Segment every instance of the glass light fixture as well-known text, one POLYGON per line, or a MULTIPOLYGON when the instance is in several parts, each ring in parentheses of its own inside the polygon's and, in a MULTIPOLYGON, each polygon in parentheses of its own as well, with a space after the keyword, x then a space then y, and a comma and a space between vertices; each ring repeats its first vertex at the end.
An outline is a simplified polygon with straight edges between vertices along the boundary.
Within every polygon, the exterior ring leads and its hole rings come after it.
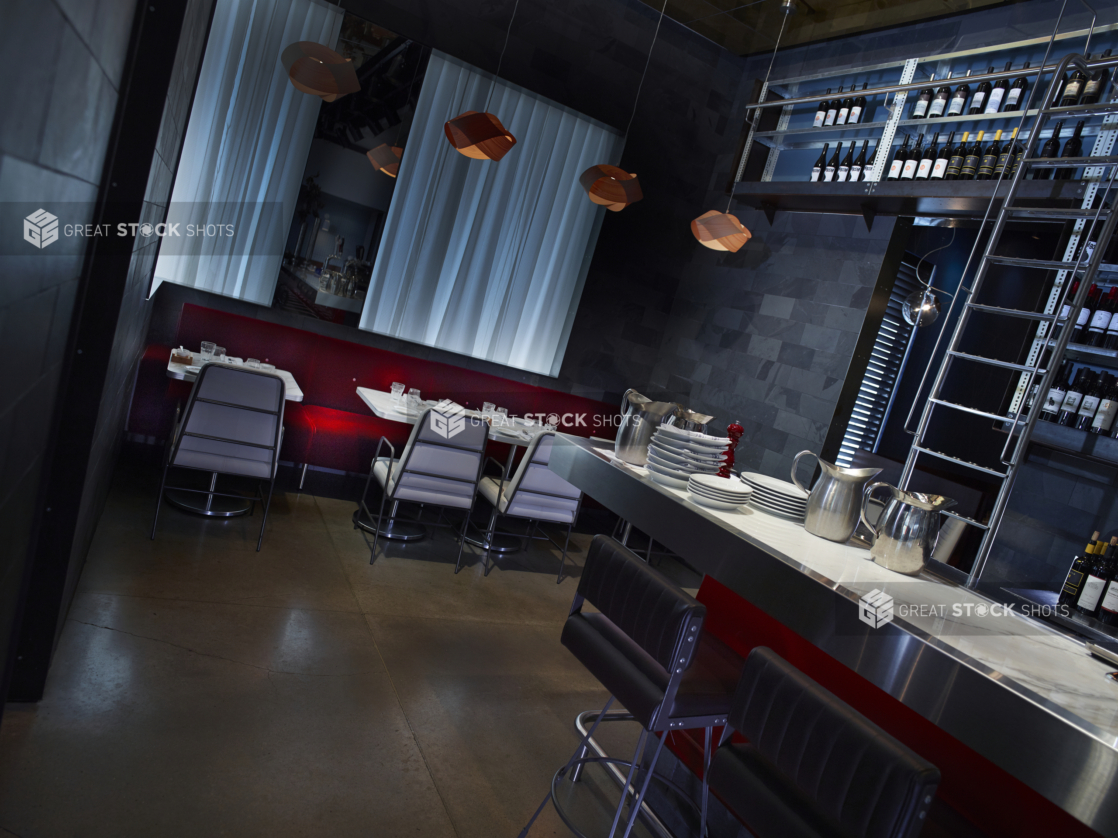
POLYGON ((918 327, 930 325, 938 318, 940 311, 940 304, 938 299, 929 287, 924 287, 914 291, 906 297, 902 309, 902 315, 909 324, 918 327))

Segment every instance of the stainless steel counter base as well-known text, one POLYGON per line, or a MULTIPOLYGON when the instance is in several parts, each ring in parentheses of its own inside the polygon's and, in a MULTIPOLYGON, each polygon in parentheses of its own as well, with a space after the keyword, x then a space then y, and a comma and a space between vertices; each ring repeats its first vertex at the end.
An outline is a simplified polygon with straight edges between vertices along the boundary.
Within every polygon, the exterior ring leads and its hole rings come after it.
POLYGON ((610 509, 801 636, 1102 835, 1118 838, 1118 737, 898 617, 892 623, 873 629, 857 620, 859 595, 775 549, 592 453, 589 441, 558 435, 549 468, 610 509), (835 630, 839 616, 844 627, 841 635, 835 630))

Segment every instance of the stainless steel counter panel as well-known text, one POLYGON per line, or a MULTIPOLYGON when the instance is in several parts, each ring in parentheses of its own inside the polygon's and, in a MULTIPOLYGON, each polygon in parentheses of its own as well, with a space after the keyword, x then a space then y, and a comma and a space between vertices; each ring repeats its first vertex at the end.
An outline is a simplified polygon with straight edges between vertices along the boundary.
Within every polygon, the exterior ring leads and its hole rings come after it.
POLYGON ((549 467, 604 505, 801 636, 1101 834, 1118 838, 1118 742, 1113 732, 1088 722, 1070 710, 899 618, 875 630, 857 620, 858 595, 750 535, 730 527, 716 517, 592 453, 587 440, 558 436, 549 467), (843 633, 836 633, 836 619, 842 619, 843 633))

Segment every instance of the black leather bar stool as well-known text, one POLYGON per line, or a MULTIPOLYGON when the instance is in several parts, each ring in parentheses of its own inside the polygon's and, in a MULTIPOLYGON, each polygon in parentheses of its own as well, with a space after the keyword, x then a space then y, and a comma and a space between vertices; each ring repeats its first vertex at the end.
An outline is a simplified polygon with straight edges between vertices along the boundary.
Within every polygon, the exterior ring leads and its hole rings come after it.
POLYGON ((920 833, 941 777, 938 769, 774 653, 760 646, 751 651, 734 697, 727 724, 709 770, 709 786, 757 838, 909 838, 920 833), (728 743, 732 730, 738 730, 749 740, 747 744, 728 743))
MULTIPOLYGON (((628 767, 628 775, 608 836, 630 836, 668 732, 705 727, 707 759, 711 752, 711 729, 726 722, 732 695, 738 681, 744 659, 702 630, 706 607, 616 541, 601 534, 592 541, 561 641, 612 694, 566 765, 555 774, 550 791, 520 835, 524 838, 550 797, 563 821, 578 835, 582 836, 557 800, 556 791, 559 781, 589 762, 607 763, 628 767), (615 698, 629 711, 613 717, 640 722, 642 729, 631 761, 586 755, 588 744, 615 698), (653 739, 657 740, 646 770, 640 767, 653 739), (632 803, 621 831, 625 802, 632 803), (585 602, 593 606, 598 613, 582 610, 585 602)), ((700 820, 705 827, 705 784, 700 820)))

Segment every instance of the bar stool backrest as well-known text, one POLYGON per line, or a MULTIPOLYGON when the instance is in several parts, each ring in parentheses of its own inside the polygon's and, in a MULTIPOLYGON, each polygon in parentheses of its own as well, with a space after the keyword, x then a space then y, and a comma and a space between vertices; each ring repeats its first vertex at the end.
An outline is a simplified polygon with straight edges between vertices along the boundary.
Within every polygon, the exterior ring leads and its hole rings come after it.
POLYGON ((751 650, 733 700, 727 724, 744 735, 752 745, 850 835, 868 838, 905 838, 918 835, 940 778, 938 769, 766 647, 751 650))
POLYGON ((650 730, 662 730, 681 681, 694 656, 706 614, 704 606, 625 547, 605 535, 595 536, 586 558, 570 617, 564 629, 563 641, 589 670, 650 730), (600 614, 582 615, 581 610, 584 600, 594 606, 600 614), (638 707, 648 707, 648 718, 642 718, 638 707))
POLYGON ((468 416, 447 416, 429 408, 423 413, 414 427, 393 475, 389 491, 395 499, 437 503, 449 498, 458 500, 455 504, 468 508, 472 503, 483 465, 489 427, 484 420, 468 416))
POLYGON ((173 446, 170 463, 175 466, 268 479, 274 475, 281 441, 285 394, 285 385, 282 379, 268 372, 209 364, 201 369, 185 409, 183 420, 173 446))
POLYGON ((533 519, 560 520, 564 523, 572 523, 577 515, 581 498, 581 491, 548 468, 555 434, 549 431, 537 435, 529 445, 517 469, 505 490, 507 505, 503 512, 508 515, 533 519))

